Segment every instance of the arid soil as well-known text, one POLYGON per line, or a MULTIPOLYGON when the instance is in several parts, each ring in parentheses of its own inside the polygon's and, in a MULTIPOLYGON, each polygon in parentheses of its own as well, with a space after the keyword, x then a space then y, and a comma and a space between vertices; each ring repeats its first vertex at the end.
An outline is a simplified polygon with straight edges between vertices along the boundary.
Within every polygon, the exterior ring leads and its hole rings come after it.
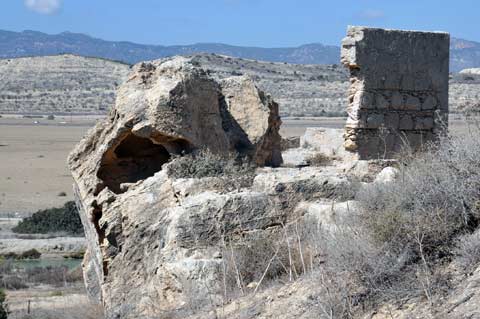
POLYGON ((63 205, 68 200, 72 199, 72 186, 71 178, 66 166, 66 160, 67 154, 93 124, 92 119, 87 120, 76 120, 72 122, 68 119, 59 119, 52 121, 37 119, 0 118, 0 215, 15 214, 19 218, 40 209, 63 205), (33 124, 38 120, 40 124, 33 124), (63 197, 61 192, 67 193, 63 197))
POLYGON ((7 300, 10 313, 9 318, 13 318, 60 319, 93 319, 102 318, 102 312, 101 307, 91 304, 87 297, 82 283, 66 288, 57 288, 46 286, 20 290, 9 290, 7 300))

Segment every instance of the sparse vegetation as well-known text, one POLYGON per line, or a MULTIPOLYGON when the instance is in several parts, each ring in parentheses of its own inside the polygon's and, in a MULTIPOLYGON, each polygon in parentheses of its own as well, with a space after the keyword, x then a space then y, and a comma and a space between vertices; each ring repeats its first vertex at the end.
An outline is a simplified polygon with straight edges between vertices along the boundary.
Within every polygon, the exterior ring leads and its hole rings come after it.
POLYGON ((74 202, 70 201, 60 208, 55 208, 38 211, 31 216, 23 220, 15 227, 12 230, 17 233, 24 233, 28 234, 37 233, 45 233, 66 232, 73 235, 79 235, 83 234, 83 226, 82 226, 78 211, 74 202))
POLYGON ((349 318, 353 316, 348 312, 357 304, 367 309, 385 301, 394 302, 422 295, 432 306, 450 287, 450 281, 444 268, 455 255, 460 265, 471 271, 480 260, 480 241, 477 232, 471 233, 477 228, 479 219, 480 181, 480 165, 477 159, 480 152, 480 144, 474 134, 468 138, 445 138, 438 147, 422 154, 411 155, 401 166, 400 175, 393 183, 365 187, 356 195, 361 207, 348 220, 338 223, 336 232, 315 231, 314 242, 327 257, 323 265, 314 272, 331 296, 336 295, 334 305, 323 305, 334 313, 330 318, 349 318))
POLYGON ((38 259, 41 257, 41 253, 35 249, 30 249, 28 250, 23 252, 19 254, 15 253, 16 252, 11 252, 1 255, 0 256, 6 259, 22 260, 25 259, 38 259))
MULTIPOLYGON (((478 230, 480 201, 480 164, 477 159, 480 152, 480 142, 472 137, 477 134, 473 132, 469 139, 462 138, 445 138, 439 145, 421 154, 411 154, 399 165, 400 173, 396 181, 376 186, 370 184, 361 188, 356 197, 360 204, 344 218, 338 215, 334 230, 312 221, 298 222, 294 221, 275 230, 265 238, 252 233, 231 245, 228 240, 224 241, 223 250, 225 296, 245 295, 278 282, 293 281, 303 278, 316 283, 315 298, 320 318, 356 318, 361 313, 374 309, 385 302, 402 304, 406 300, 420 298, 428 302, 432 312, 453 285, 451 275, 447 270, 449 264, 453 259, 467 275, 477 268, 480 262, 480 234, 478 230)), ((295 192, 300 192, 312 200, 317 192, 324 192, 323 188, 306 181, 289 187, 296 187, 295 192)), ((334 190, 326 189, 331 192, 331 198, 338 198, 334 190)), ((352 197, 352 192, 348 191, 344 200, 352 197)), ((283 192, 288 192, 285 185, 283 192)))
POLYGON ((85 252, 84 251, 81 251, 73 253, 63 255, 63 258, 78 259, 83 259, 83 258, 85 254, 85 252))
POLYGON ((8 311, 7 306, 5 303, 6 296, 4 290, 2 289, 0 289, 0 319, 7 319, 8 315, 8 311))
POLYGON ((306 160, 308 164, 308 165, 315 166, 327 166, 331 164, 336 158, 334 157, 328 156, 322 153, 318 152, 313 155, 307 158, 306 160))
POLYGON ((458 238, 454 252, 456 257, 456 261, 468 274, 474 270, 479 266, 480 262, 480 231, 478 230, 473 233, 463 235, 458 238))
POLYGON ((195 178, 216 177, 225 181, 229 185, 236 188, 249 186, 252 182, 255 175, 255 168, 248 159, 238 157, 233 154, 227 157, 215 154, 208 150, 199 150, 181 157, 175 157, 167 167, 168 175, 174 178, 195 178))
POLYGON ((395 250, 410 249, 418 256, 422 254, 433 258, 443 256, 450 253, 452 239, 460 234, 469 232, 477 227, 480 216, 479 206, 480 194, 480 166, 477 157, 480 152, 480 144, 474 139, 469 141, 451 138, 442 141, 441 145, 438 149, 422 154, 403 164, 400 177, 393 183, 379 187, 368 187, 358 194, 358 198, 362 204, 362 218, 363 224, 371 233, 374 239, 379 243, 385 243, 389 245, 395 250))
POLYGON ((0 65, 0 72, 5 75, 4 83, 5 85, 0 96, 0 112, 8 114, 26 114, 26 118, 45 118, 49 120, 54 120, 56 115, 69 114, 100 114, 105 112, 102 108, 113 103, 115 90, 118 82, 123 82, 129 71, 129 65, 104 60, 96 58, 89 58, 78 56, 68 56, 58 55, 56 56, 28 57, 11 60, 11 63, 0 65), (12 105, 12 99, 18 102, 12 105))

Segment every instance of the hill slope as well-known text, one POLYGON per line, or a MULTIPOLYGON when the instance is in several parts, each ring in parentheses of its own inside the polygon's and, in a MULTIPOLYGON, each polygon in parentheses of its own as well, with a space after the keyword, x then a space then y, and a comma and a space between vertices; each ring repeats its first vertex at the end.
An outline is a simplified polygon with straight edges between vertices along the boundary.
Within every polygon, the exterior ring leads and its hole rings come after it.
MULTIPOLYGON (((274 62, 283 62, 299 64, 339 64, 340 46, 327 46, 319 43, 309 44, 291 48, 271 48, 245 47, 216 43, 203 43, 188 45, 167 46, 135 44, 137 43, 107 41, 76 33, 66 32, 54 35, 33 31, 13 32, 0 30, 0 58, 6 58, 53 55, 68 53, 86 56, 98 57, 121 61, 132 64, 146 60, 151 60, 174 55, 190 55, 196 53, 214 53, 237 57, 274 62)), ((451 72, 457 72, 465 68, 480 67, 480 43, 456 38, 451 39, 451 72)))
POLYGON ((70 55, 9 59, 0 60, 0 113, 25 113, 32 114, 36 113, 43 114, 53 113, 57 114, 66 113, 84 114, 105 113, 114 100, 116 87, 124 81, 130 69, 129 65, 96 58, 88 58, 70 55))
MULTIPOLYGON (((128 65, 101 59, 67 55, 41 57, 9 59, 0 60, 0 113, 33 114, 63 114, 67 113, 80 114, 105 114, 114 101, 116 87, 124 81, 130 69, 128 65)), ((194 59, 214 76, 221 78, 237 75, 249 75, 254 79, 259 88, 268 93, 279 103, 281 116, 341 116, 345 114, 347 102, 347 92, 349 84, 347 71, 343 67, 335 65, 301 64, 292 64, 260 61, 210 54, 197 54, 194 59)), ((480 75, 468 74, 453 74, 450 81, 450 112, 478 112, 480 105, 480 75)))
POLYGON ((13 32, 0 30, 0 58, 52 55, 67 53, 111 59, 133 64, 140 61, 151 60, 174 55, 187 55, 202 52, 222 54, 232 56, 260 60, 306 64, 329 64, 338 63, 340 51, 339 47, 319 44, 309 44, 294 48, 268 48, 244 47, 213 43, 204 43, 180 46, 145 45, 128 42, 118 42, 106 41, 81 34, 66 32, 55 35, 51 35, 34 31, 13 32))

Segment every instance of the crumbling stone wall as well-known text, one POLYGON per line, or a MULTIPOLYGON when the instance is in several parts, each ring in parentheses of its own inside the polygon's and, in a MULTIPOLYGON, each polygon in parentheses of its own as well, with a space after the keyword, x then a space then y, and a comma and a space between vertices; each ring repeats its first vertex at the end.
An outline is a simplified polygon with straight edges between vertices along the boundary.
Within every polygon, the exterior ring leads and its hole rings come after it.
POLYGON ((345 148, 349 151, 356 153, 360 159, 389 157, 400 150, 407 142, 414 150, 427 141, 435 140, 447 126, 448 122, 449 37, 449 33, 390 30, 350 26, 342 42, 341 61, 350 71, 350 82, 348 116, 345 132, 345 148))

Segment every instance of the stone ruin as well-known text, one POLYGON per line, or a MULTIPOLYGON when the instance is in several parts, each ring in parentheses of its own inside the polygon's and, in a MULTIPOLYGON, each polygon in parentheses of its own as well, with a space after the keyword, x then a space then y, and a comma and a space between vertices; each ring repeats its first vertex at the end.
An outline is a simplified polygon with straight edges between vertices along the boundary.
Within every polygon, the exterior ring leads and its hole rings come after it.
POLYGON ((391 30, 351 26, 342 42, 341 61, 350 71, 350 89, 348 95, 349 103, 344 145, 345 149, 354 153, 361 159, 388 158, 408 144, 412 149, 416 149, 426 142, 434 140, 446 129, 448 123, 449 45, 449 34, 440 32, 426 32, 391 30))
MULTIPOLYGON (((363 159, 391 156, 406 140, 413 148, 437 137, 447 124, 448 64, 449 35, 442 33, 411 32, 351 27, 343 43, 342 62, 349 67, 351 74, 349 115, 344 142, 338 130, 307 131, 301 143, 327 156, 345 159, 348 169, 338 163, 321 167, 295 165, 278 169, 264 168, 258 170, 250 186, 226 192, 218 177, 199 178, 174 178, 168 175, 170 160, 203 147, 219 155, 235 152, 248 157, 258 166, 279 166, 282 162, 279 130, 281 122, 276 103, 256 87, 252 79, 242 76, 215 78, 192 58, 177 57, 137 64, 117 93, 117 99, 108 117, 97 124, 69 155, 69 164, 75 183, 75 194, 87 240, 87 248, 83 262, 84 278, 89 295, 104 306, 107 319, 128 318, 158 318, 181 317, 182 311, 220 306, 225 302, 226 288, 225 284, 226 242, 232 247, 251 237, 266 238, 276 233, 282 234, 284 225, 295 223, 301 218, 308 222, 333 227, 336 218, 344 218, 354 206, 348 174, 354 169, 365 175, 369 174, 368 161, 355 161, 350 152, 363 159)), ((395 172, 389 171, 373 181, 383 183, 394 178, 395 172)))

